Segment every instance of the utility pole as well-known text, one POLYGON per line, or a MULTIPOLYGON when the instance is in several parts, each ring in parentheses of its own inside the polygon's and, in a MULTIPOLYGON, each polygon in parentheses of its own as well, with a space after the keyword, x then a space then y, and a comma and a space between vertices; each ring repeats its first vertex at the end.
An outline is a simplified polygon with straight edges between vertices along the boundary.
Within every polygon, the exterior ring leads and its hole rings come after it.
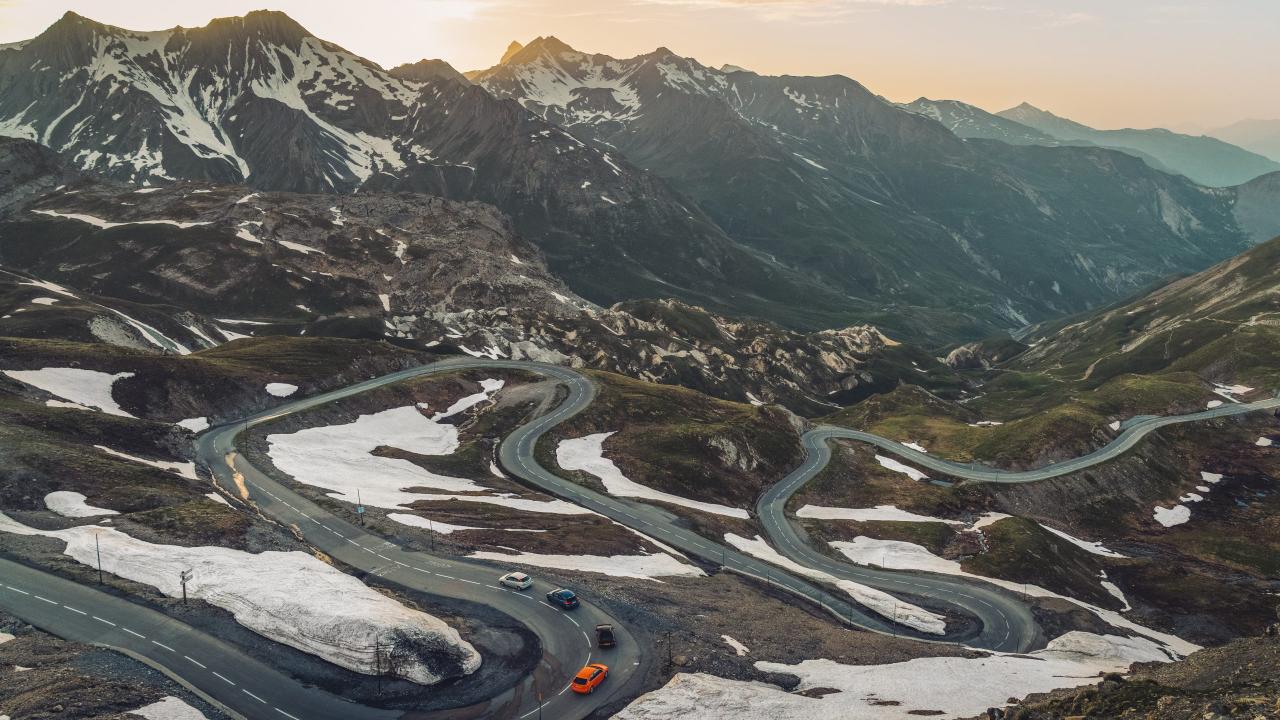
POLYGON ((538 684, 536 673, 533 676, 533 684, 536 698, 538 705, 537 709, 538 713, 538 720, 542 720, 543 716, 542 714, 543 698, 541 691, 538 684))
POLYGON ((192 578, 192 571, 188 569, 180 572, 180 579, 182 590, 182 596, 184 607, 187 603, 187 582, 192 578))
POLYGON ((99 533, 95 531, 95 549, 97 557, 98 573, 98 581, 99 585, 103 585, 103 574, 99 538, 99 533))

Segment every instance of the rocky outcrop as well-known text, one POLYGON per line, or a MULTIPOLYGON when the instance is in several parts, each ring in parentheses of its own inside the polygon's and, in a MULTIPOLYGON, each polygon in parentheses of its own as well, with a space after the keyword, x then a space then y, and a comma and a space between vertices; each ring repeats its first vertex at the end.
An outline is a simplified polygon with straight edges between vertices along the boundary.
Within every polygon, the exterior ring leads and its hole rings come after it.
POLYGON ((943 360, 946 365, 956 370, 969 369, 988 369, 1012 358, 1026 350, 1027 346, 1009 338, 1001 338, 964 344, 950 351, 943 360))
MULTIPOLYGON (((741 402, 780 403, 804 415, 826 414, 853 400, 908 382, 949 388, 958 382, 950 370, 921 351, 899 344, 868 324, 804 334, 762 321, 732 319, 676 300, 633 301, 603 308, 574 293, 550 273, 542 253, 515 233, 508 219, 491 206, 421 195, 382 193, 335 196, 258 192, 245 187, 187 183, 142 190, 103 183, 86 183, 72 192, 54 192, 0 225, 0 264, 72 289, 55 304, 28 307, 24 298, 0 322, 0 333, 36 338, 59 332, 72 339, 163 350, 104 302, 145 323, 186 350, 198 350, 239 336, 283 333, 381 339, 480 356, 525 359, 607 370, 660 383, 680 385, 741 402)), ((37 291, 17 280, 24 296, 37 291)))

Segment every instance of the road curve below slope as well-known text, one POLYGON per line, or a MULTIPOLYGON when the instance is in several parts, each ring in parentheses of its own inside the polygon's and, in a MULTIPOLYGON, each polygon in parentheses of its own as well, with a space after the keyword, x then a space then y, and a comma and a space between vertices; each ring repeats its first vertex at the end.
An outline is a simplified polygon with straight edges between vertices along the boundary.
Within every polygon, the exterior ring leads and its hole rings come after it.
POLYGON ((1039 630, 1026 604, 1018 600, 1015 595, 993 585, 936 574, 882 570, 835 559, 813 548, 801 530, 786 516, 786 506, 796 492, 826 467, 831 458, 830 439, 848 439, 866 442, 926 468, 970 481, 1000 483, 1027 483, 1063 476, 1114 459, 1132 448, 1154 430, 1171 425, 1251 413, 1280 407, 1280 397, 1249 403, 1226 405, 1193 414, 1144 418, 1132 424, 1106 446, 1086 455, 1042 468, 1026 471, 1006 471, 952 463, 871 433, 832 426, 821 426, 802 435, 804 459, 801 465, 764 493, 757 503, 757 514, 772 544, 792 560, 843 579, 865 583, 884 590, 911 593, 944 602, 988 608, 1001 618, 995 625, 983 627, 980 644, 984 647, 1009 649, 1008 633, 1030 639, 1039 630))
POLYGON ((1133 422, 1108 444, 1088 454, 1039 468, 1022 471, 1010 471, 952 462, 908 447, 898 442, 867 432, 832 426, 821 426, 810 431, 805 436, 806 449, 813 444, 833 439, 848 439, 869 443, 922 467, 951 476, 974 482, 1014 484, 1040 481, 1069 474, 1110 461, 1130 450, 1149 434, 1159 428, 1280 408, 1280 396, 1247 403, 1233 403, 1190 414, 1146 417, 1133 422))
MULTIPOLYGON (((245 429, 390 384, 421 376, 476 367, 474 363, 447 360, 394 373, 340 389, 286 403, 236 422, 212 428, 197 438, 197 461, 209 468, 216 482, 227 492, 240 497, 247 495, 264 514, 298 530, 309 544, 343 562, 395 584, 435 597, 445 606, 452 600, 480 604, 505 614, 537 635, 542 645, 542 659, 534 673, 488 700, 471 706, 429 713, 413 712, 414 718, 535 718, 539 710, 538 696, 543 695, 543 716, 577 720, 639 688, 649 655, 623 623, 583 596, 580 608, 567 613, 544 602, 541 597, 553 587, 542 581, 526 592, 511 591, 495 583, 504 570, 482 562, 455 559, 403 548, 329 512, 248 462, 236 449, 236 439, 245 429), (605 662, 611 669, 609 681, 597 692, 586 698, 566 690, 574 673, 588 662, 605 662), (612 622, 618 635, 618 646, 604 651, 594 647, 594 624, 612 622)), ((562 404, 547 415, 561 421, 577 411, 562 404)))

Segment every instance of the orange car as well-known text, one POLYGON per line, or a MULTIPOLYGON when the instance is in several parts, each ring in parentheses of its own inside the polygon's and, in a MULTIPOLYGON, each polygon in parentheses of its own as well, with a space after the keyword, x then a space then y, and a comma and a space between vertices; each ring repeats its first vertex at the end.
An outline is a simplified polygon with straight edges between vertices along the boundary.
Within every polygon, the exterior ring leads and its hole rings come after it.
POLYGON ((609 669, 605 664, 593 663, 585 666, 578 672, 573 681, 571 686, 574 692, 582 694, 592 694, 598 686, 602 684, 607 677, 609 669))

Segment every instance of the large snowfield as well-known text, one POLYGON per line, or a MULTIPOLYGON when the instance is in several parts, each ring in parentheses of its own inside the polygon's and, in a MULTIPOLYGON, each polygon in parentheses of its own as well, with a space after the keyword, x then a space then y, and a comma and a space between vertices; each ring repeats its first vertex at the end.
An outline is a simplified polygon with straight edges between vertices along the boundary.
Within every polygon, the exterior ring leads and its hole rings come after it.
POLYGON ((1024 655, 998 654, 977 658, 935 657, 882 665, 853 666, 822 659, 809 660, 793 665, 761 661, 755 664, 759 670, 796 675, 801 681, 797 691, 819 688, 839 690, 816 699, 789 692, 765 683, 736 681, 703 674, 678 674, 662 688, 642 696, 614 717, 618 720, 738 720, 742 718, 767 718, 774 720, 910 720, 925 715, 946 718, 977 716, 990 707, 1003 707, 1009 698, 1097 682, 1101 673, 1125 671, 1133 662, 1169 660, 1152 640, 1071 631, 1051 641, 1045 649, 1024 655))
MULTIPOLYGON (((429 418, 420 407, 410 405, 361 416, 351 423, 309 428, 295 432, 268 435, 269 456, 276 467, 299 482, 328 490, 330 496, 354 504, 359 500, 369 506, 401 511, 418 500, 456 500, 493 504, 531 512, 559 514, 587 514, 586 509, 561 500, 533 500, 498 494, 472 480, 439 475, 403 459, 376 456, 373 451, 381 447, 394 448, 425 456, 451 455, 459 446, 457 426, 437 421, 462 411, 452 408, 429 418), (441 491, 434 494, 421 489, 441 491)), ((464 398, 468 408, 478 403, 464 398)))
POLYGON ((644 486, 627 478, 613 462, 603 456, 603 444, 614 432, 590 434, 581 438, 561 440, 556 450, 556 459, 559 466, 565 470, 586 472, 598 478, 610 494, 621 497, 629 497, 666 503, 714 514, 748 520, 748 511, 718 504, 697 501, 644 486))
POLYGON ((68 543, 64 553, 82 564, 97 568, 96 548, 100 546, 102 568, 108 573, 153 587, 168 597, 182 597, 179 575, 184 569, 193 571, 187 586, 188 595, 230 612, 240 624, 268 638, 322 658, 347 669, 371 675, 376 671, 375 646, 391 643, 406 656, 398 672, 403 678, 422 684, 433 684, 456 672, 472 673, 481 663, 480 654, 453 629, 434 616, 408 608, 307 553, 270 551, 256 554, 222 547, 183 547, 143 542, 112 528, 91 525, 48 531, 28 527, 0 513, 0 532, 56 538, 68 543))

